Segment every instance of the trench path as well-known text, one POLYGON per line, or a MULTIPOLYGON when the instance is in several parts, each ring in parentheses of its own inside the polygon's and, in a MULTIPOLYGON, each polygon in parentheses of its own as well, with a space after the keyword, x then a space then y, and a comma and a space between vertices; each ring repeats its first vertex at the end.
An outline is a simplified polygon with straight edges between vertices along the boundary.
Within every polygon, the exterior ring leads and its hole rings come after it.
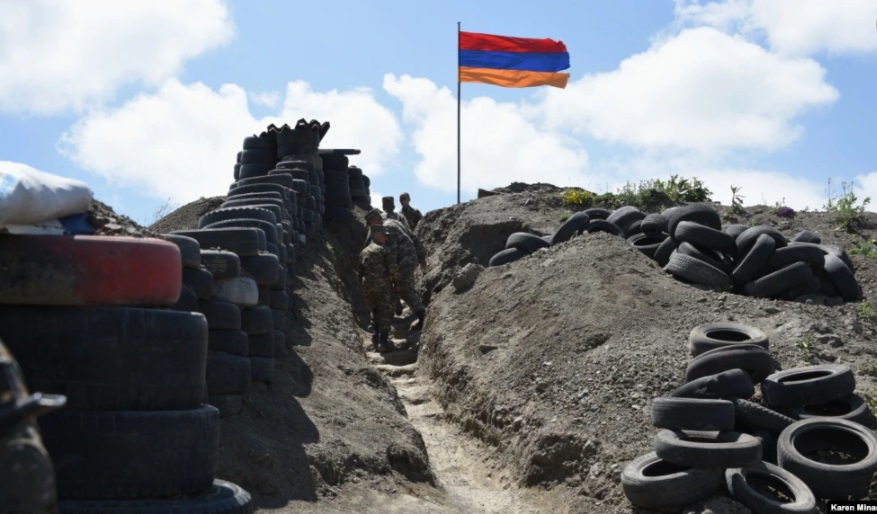
MULTIPOLYGON (((377 353, 368 353, 369 359, 395 386, 412 424, 421 434, 427 449, 431 468, 446 496, 439 504, 431 503, 413 506, 419 512, 442 513, 543 513, 551 502, 541 491, 516 486, 509 471, 491 457, 494 449, 466 433, 455 423, 445 419, 443 408, 433 397, 433 388, 429 379, 417 371, 416 350, 411 349, 384 356, 377 353)), ((403 345, 409 318, 396 319, 396 346, 403 345)), ((416 344, 419 335, 407 338, 416 344)))

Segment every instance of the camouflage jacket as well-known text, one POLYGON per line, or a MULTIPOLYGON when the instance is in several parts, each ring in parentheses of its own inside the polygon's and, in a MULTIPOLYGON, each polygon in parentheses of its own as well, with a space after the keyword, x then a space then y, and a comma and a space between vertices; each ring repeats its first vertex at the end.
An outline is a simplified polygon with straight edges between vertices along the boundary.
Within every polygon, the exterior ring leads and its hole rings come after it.
POLYGON ((401 223, 410 231, 412 227, 411 227, 406 218, 406 217, 396 212, 385 212, 381 215, 385 221, 389 219, 395 220, 401 223))
POLYGON ((389 291, 392 285, 400 283, 400 272, 388 249, 374 242, 361 251, 359 258, 359 268, 358 273, 361 284, 366 291, 379 289, 389 291))
MULTIPOLYGON (((399 246, 403 248, 403 252, 399 255, 399 259, 405 258, 404 265, 417 265, 418 262, 427 258, 426 249, 421 243, 419 239, 406 225, 399 221, 390 219, 384 221, 384 226, 388 233, 393 232, 397 232, 401 235, 398 239, 402 241, 399 246)), ((403 260, 397 260, 400 266, 403 266, 403 260)))
POLYGON ((419 222, 423 217, 421 212, 417 209, 413 208, 409 205, 410 206, 403 206, 401 209, 401 213, 406 219, 410 228, 414 230, 419 222))

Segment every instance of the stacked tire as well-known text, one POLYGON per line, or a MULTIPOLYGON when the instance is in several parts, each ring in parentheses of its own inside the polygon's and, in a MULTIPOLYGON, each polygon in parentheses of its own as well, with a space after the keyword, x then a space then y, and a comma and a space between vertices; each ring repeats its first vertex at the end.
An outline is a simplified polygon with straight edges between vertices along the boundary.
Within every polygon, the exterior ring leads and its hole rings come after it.
POLYGON ((371 209, 370 188, 370 181, 368 177, 364 175, 361 169, 355 166, 348 166, 348 186, 352 202, 363 209, 371 209))
POLYGON ((277 143, 277 154, 281 161, 303 163, 296 168, 306 170, 308 174, 307 181, 308 185, 307 189, 299 190, 299 197, 304 196, 305 202, 304 223, 306 235, 313 235, 322 224, 322 217, 325 211, 324 203, 325 197, 325 189, 322 160, 319 154, 319 144, 329 128, 329 122, 320 123, 316 120, 306 121, 302 119, 296 123, 295 127, 284 126, 274 130, 277 143))
POLYGON ((278 168, 272 171, 270 177, 284 177, 284 184, 290 192, 290 196, 295 196, 297 200, 295 215, 299 221, 296 230, 303 235, 313 235, 319 221, 317 208, 320 195, 319 188, 319 177, 311 162, 290 157, 278 163, 278 168))
POLYGON ((272 133, 263 132, 262 134, 245 138, 243 144, 243 149, 237 155, 237 161, 234 167, 234 176, 235 180, 264 176, 271 170, 275 168, 275 165, 278 161, 276 140, 272 133))
POLYGON ((672 207, 659 214, 646 214, 631 205, 612 210, 593 208, 574 214, 550 236, 519 233, 511 234, 504 250, 492 256, 489 265, 494 266, 513 262, 543 246, 534 240, 541 237, 548 246, 565 241, 578 234, 604 232, 626 238, 629 243, 662 266, 666 272, 685 282, 716 290, 733 292, 756 297, 793 300, 815 294, 852 301, 861 297, 861 289, 855 278, 851 261, 844 250, 834 245, 824 245, 816 234, 808 230, 801 231, 789 242, 777 228, 769 226, 722 225, 719 213, 710 204, 695 204, 682 207, 672 207))
POLYGON ((249 495, 239 487, 215 479, 219 439, 219 411, 203 402, 206 397, 207 322, 202 314, 166 308, 178 304, 183 284, 181 252, 175 244, 157 239, 77 236, 12 236, 0 238, 0 258, 8 269, 32 269, 31 279, 0 294, 0 336, 17 357, 27 381, 40 390, 67 396, 67 408, 40 419, 42 438, 55 466, 62 512, 128 512, 158 503, 171 508, 192 504, 202 512, 252 512, 249 495))
POLYGON ((332 221, 347 221, 352 219, 351 210, 352 199, 349 184, 348 168, 349 160, 346 155, 338 154, 322 154, 326 191, 325 219, 332 221))

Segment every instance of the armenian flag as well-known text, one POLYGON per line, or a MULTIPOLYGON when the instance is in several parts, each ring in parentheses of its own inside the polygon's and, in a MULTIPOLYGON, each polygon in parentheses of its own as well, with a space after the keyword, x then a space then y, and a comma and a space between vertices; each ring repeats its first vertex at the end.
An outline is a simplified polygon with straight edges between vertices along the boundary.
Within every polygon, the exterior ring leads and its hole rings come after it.
POLYGON ((557 73, 570 67, 569 55, 564 42, 546 39, 512 37, 470 32, 459 32, 459 82, 468 82, 492 84, 504 87, 529 87, 546 85, 565 89, 570 75, 566 73, 557 73))

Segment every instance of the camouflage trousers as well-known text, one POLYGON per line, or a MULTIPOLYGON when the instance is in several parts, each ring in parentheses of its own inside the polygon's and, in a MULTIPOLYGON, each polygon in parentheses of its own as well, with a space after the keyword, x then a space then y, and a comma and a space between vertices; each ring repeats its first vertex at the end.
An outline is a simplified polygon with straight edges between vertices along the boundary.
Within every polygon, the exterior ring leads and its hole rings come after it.
POLYGON ((401 283, 400 284, 401 293, 394 293, 394 300, 400 296, 414 313, 419 312, 425 309, 420 295, 417 290, 416 286, 415 275, 416 265, 414 266, 400 266, 401 283))
POLYGON ((385 332, 390 330, 394 313, 393 304, 393 299, 389 287, 385 290, 374 290, 365 292, 365 300, 372 313, 372 322, 377 332, 385 332))

